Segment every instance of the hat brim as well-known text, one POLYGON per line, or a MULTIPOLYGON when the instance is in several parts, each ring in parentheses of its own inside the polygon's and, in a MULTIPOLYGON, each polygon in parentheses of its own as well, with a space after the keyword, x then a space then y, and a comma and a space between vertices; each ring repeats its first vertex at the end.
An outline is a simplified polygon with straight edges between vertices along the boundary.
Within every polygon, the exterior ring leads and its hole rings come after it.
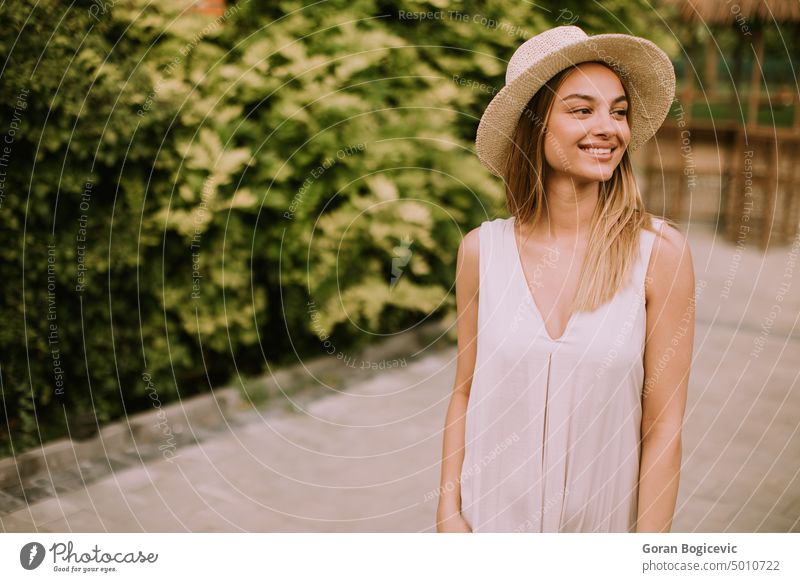
POLYGON ((648 40, 624 34, 603 34, 585 38, 578 42, 567 45, 545 56, 501 89, 490 102, 481 118, 476 135, 476 152, 482 163, 496 176, 501 176, 511 147, 513 134, 523 110, 535 93, 557 73, 575 64, 592 61, 604 62, 618 74, 631 100, 631 114, 628 119, 632 135, 627 149, 635 150, 653 137, 668 115, 675 93, 675 74, 673 65, 664 51, 648 40))

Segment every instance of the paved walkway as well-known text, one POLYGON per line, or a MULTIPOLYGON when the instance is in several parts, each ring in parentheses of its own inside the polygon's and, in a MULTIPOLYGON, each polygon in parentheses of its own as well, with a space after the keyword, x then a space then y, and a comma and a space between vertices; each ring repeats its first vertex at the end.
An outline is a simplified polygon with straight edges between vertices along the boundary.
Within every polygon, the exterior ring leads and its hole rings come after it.
MULTIPOLYGON (((173 461, 161 459, 113 474, 82 489, 35 503, 27 508, 0 518, 3 531, 137 531, 416 532, 433 531, 444 415, 455 372, 455 348, 416 357, 410 367, 381 373, 345 393, 337 393, 304 405, 304 413, 247 413, 227 432, 208 441, 180 449, 173 461)), ((684 436, 684 465, 673 531, 800 532, 800 382, 800 325, 800 256, 791 264, 790 248, 775 249, 766 254, 715 240, 709 230, 695 227, 689 231, 698 284, 695 354, 684 436), (780 305, 780 311, 771 317, 772 305, 780 305)))

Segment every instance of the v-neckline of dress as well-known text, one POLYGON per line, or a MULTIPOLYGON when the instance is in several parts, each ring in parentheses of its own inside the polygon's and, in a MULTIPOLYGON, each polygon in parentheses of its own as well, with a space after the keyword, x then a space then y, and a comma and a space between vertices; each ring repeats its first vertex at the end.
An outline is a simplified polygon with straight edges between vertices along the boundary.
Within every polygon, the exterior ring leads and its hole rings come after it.
POLYGON ((515 270, 519 275, 520 282, 528 300, 532 303, 533 308, 540 323, 546 339, 553 343, 558 343, 562 342, 569 332, 575 316, 575 311, 571 312, 566 325, 561 335, 556 338, 552 337, 546 326, 546 322, 536 301, 534 292, 529 286, 524 270, 521 253, 517 241, 515 228, 516 224, 516 217, 512 216, 510 219, 511 227, 510 232, 512 239, 514 251, 516 255, 515 266, 515 270))

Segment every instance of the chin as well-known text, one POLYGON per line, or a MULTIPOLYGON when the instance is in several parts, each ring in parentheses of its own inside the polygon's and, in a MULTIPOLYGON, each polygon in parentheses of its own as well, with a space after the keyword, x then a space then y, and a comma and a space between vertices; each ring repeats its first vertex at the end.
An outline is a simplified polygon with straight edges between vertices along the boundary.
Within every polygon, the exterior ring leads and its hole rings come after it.
POLYGON ((592 169, 587 169, 584 171, 573 173, 573 178, 574 180, 590 182, 604 182, 610 180, 617 166, 600 169, 596 168, 592 169))

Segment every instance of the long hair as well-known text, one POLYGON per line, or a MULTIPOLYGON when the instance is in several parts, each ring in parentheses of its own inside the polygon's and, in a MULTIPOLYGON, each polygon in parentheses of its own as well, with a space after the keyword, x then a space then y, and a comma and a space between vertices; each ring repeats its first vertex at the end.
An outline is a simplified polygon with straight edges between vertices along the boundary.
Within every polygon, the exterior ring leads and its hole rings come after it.
MULTIPOLYGON (((592 216, 587 250, 581 269, 577 292, 569 312, 592 311, 612 298, 627 281, 631 267, 638 257, 639 247, 639 234, 642 228, 652 231, 651 214, 646 211, 635 178, 627 149, 609 180, 600 183, 598 202, 592 216)), ((511 151, 507 159, 504 174, 507 208, 520 224, 531 222, 534 227, 543 219, 547 201, 544 185, 547 168, 544 152, 545 139, 548 139, 546 129, 556 92, 572 67, 558 73, 539 89, 525 107, 512 137, 511 151)), ((675 227, 674 221, 663 219, 675 227)))

